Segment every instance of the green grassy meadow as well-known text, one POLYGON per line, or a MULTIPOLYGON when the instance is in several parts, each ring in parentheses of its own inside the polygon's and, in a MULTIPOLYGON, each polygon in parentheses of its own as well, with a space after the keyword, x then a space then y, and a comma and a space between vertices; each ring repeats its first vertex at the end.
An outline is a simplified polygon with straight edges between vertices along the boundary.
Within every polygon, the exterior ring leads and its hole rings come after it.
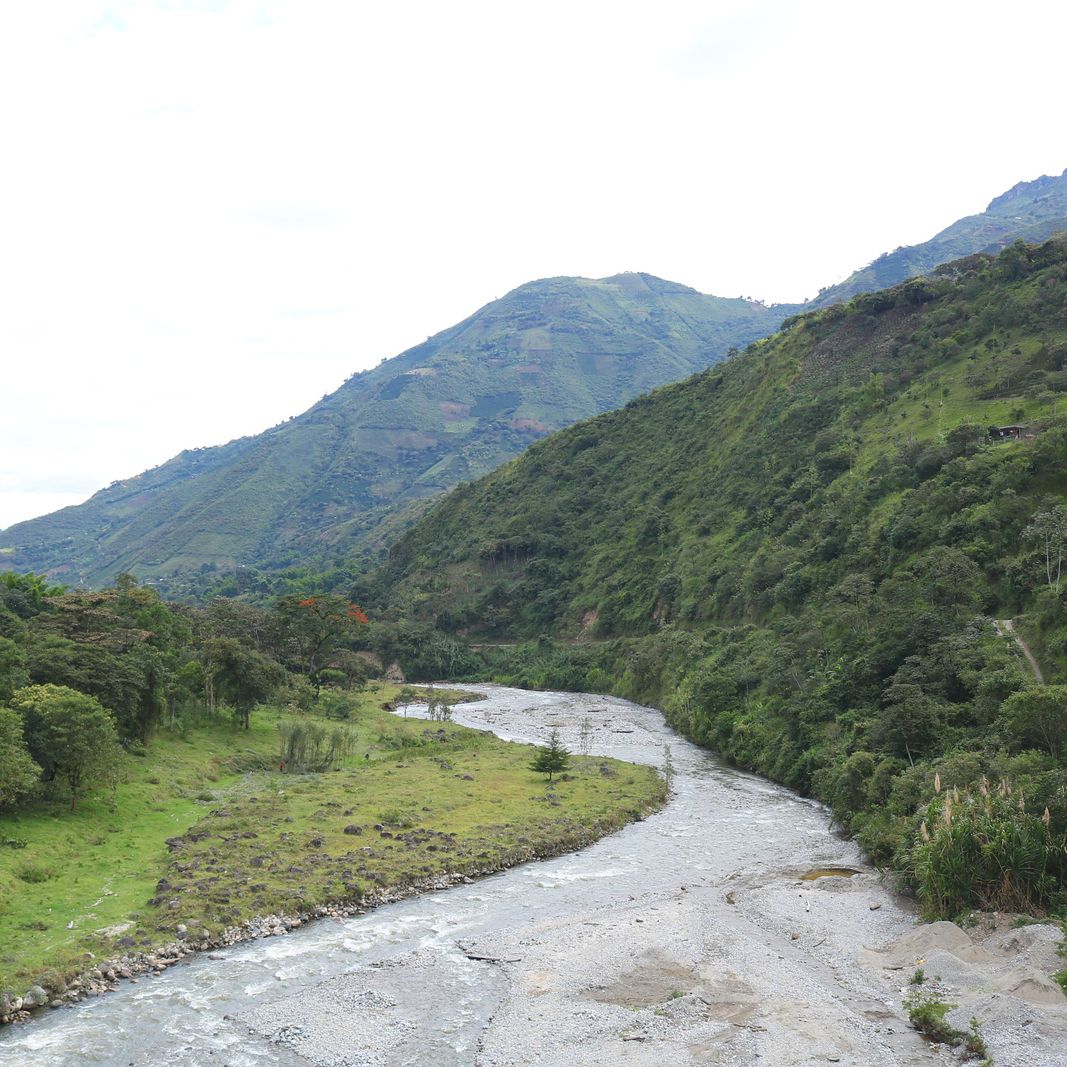
POLYGON ((347 724, 355 736, 353 753, 338 770, 311 775, 278 772, 278 719, 292 717, 277 709, 257 709, 248 733, 224 720, 206 723, 182 735, 160 732, 141 754, 128 754, 119 783, 84 800, 73 813, 62 796, 0 819, 0 990, 20 993, 36 982, 49 988, 105 958, 152 950, 174 940, 179 923, 188 926, 190 939, 206 937, 258 915, 303 912, 320 904, 357 902, 377 890, 404 886, 442 874, 473 874, 579 846, 661 803, 665 786, 655 771, 609 760, 573 758, 570 773, 550 786, 528 767, 534 749, 459 726, 391 716, 381 705, 396 697, 397 687, 375 684, 356 699, 347 724))

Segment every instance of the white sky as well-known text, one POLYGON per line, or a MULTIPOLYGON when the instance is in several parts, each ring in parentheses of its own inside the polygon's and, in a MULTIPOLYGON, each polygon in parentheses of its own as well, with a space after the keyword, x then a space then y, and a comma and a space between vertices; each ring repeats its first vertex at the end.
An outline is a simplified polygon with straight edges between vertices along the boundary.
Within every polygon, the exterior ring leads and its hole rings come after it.
POLYGON ((445 328, 524 281, 545 276, 643 270, 720 295, 798 301, 895 246, 921 241, 1017 182, 1064 169, 1062 44, 1067 37, 1067 4, 905 0, 516 2, 311 0, 6 1, 0 7, 0 528, 76 501, 181 451, 255 432, 302 411, 349 376, 445 328))

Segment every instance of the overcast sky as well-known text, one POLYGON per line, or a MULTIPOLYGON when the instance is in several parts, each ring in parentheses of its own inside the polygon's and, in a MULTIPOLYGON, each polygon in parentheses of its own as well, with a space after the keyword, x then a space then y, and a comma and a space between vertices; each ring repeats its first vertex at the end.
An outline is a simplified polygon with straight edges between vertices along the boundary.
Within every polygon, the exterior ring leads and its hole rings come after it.
POLYGON ((895 246, 921 241, 1017 182, 1067 167, 1062 62, 1067 6, 1050 2, 692 2, 422 2, 10 0, 0 6, 0 396, 0 528, 79 500, 180 451, 254 433, 305 409, 351 374, 422 340, 525 281, 543 276, 647 271, 719 295, 798 301, 895 246))

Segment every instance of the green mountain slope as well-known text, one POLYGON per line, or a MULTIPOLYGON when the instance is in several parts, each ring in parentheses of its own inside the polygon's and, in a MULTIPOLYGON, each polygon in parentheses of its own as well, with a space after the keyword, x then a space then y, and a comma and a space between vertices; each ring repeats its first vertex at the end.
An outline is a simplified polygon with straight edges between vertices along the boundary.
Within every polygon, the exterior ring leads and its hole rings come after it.
POLYGON ((895 285, 909 278, 929 273, 936 267, 957 258, 980 252, 994 253, 1016 240, 1038 243, 1067 228, 1067 170, 1061 176, 1042 176, 1030 182, 1022 182, 991 201, 985 212, 960 219, 924 243, 899 248, 883 255, 842 282, 824 289, 809 304, 809 308, 821 308, 846 300, 862 292, 874 291, 895 285))
MULTIPOLYGON (((377 610, 437 626, 418 651, 428 671, 426 648, 443 647, 471 673, 479 669, 469 650, 458 655, 447 634, 477 639, 495 677, 533 684, 606 691, 660 705, 679 728, 739 763, 822 797, 856 828, 876 855, 915 867, 916 804, 934 803, 934 769, 947 787, 978 789, 982 775, 1025 783, 1025 835, 1067 832, 1067 687, 1045 686, 1055 699, 1046 737, 1007 698, 1031 678, 1026 663, 991 621, 1019 616, 1050 682, 1067 682, 1067 577, 1054 589, 1057 556, 1067 545, 1067 237, 1039 247, 1013 246, 996 258, 975 256, 887 291, 788 321, 785 330, 730 361, 540 442, 507 467, 450 494, 401 539, 377 580, 377 610), (998 444, 988 427, 1022 423, 1033 436, 998 444), (1052 521, 1051 568, 1032 523, 1052 521), (1052 829, 1038 823, 1047 804, 1052 829)), ((1026 891, 1046 901, 1067 884, 1050 882, 1026 891)))
MULTIPOLYGON (((258 435, 213 448, 185 452, 154 470, 114 484, 83 504, 0 531, 0 568, 40 571, 68 582, 101 585, 123 569, 152 580, 165 592, 180 593, 217 584, 219 573, 242 576, 258 594, 270 593, 277 583, 253 574, 255 568, 324 567, 370 554, 390 543, 436 494, 505 462, 539 437, 715 363, 729 352, 771 332, 798 307, 717 298, 644 274, 625 274, 598 281, 560 278, 526 284, 464 322, 349 382, 300 417, 258 435)), ((985 213, 956 222, 928 243, 885 255, 841 285, 824 290, 810 306, 829 306, 859 291, 882 288, 968 252, 1003 246, 1017 238, 1040 238, 1067 226, 1067 177, 1043 178, 1019 185, 994 200, 985 213)))
POLYGON ((159 467, 106 488, 84 504, 14 526, 0 534, 0 567, 43 572, 68 582, 98 585, 123 570, 156 580, 181 573, 232 569, 239 564, 276 565, 334 558, 374 546, 426 500, 457 483, 489 471, 547 433, 713 364, 730 350, 772 330, 790 310, 737 299, 721 299, 644 274, 625 274, 601 280, 557 278, 527 284, 418 346, 350 380, 304 414, 259 435, 214 448, 187 451, 159 467))

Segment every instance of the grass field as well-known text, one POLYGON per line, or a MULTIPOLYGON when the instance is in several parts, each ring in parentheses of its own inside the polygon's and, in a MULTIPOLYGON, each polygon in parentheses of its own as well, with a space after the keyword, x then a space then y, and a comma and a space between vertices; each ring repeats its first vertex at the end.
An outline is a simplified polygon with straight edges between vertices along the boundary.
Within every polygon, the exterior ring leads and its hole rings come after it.
POLYGON ((181 923, 195 939, 262 914, 305 911, 317 904, 358 901, 372 891, 446 874, 471 874, 576 847, 659 804, 665 791, 655 771, 614 761, 574 757, 569 775, 550 786, 528 767, 533 749, 451 724, 399 719, 381 708, 398 694, 396 687, 376 685, 354 700, 347 725, 354 735, 353 753, 339 769, 311 775, 278 772, 278 721, 291 716, 277 709, 257 709, 248 732, 235 729, 228 720, 206 723, 182 735, 161 732, 141 754, 129 754, 117 787, 86 799, 73 814, 62 795, 0 821, 0 989, 20 994, 35 982, 51 989, 100 958, 153 949, 173 940, 181 923))

